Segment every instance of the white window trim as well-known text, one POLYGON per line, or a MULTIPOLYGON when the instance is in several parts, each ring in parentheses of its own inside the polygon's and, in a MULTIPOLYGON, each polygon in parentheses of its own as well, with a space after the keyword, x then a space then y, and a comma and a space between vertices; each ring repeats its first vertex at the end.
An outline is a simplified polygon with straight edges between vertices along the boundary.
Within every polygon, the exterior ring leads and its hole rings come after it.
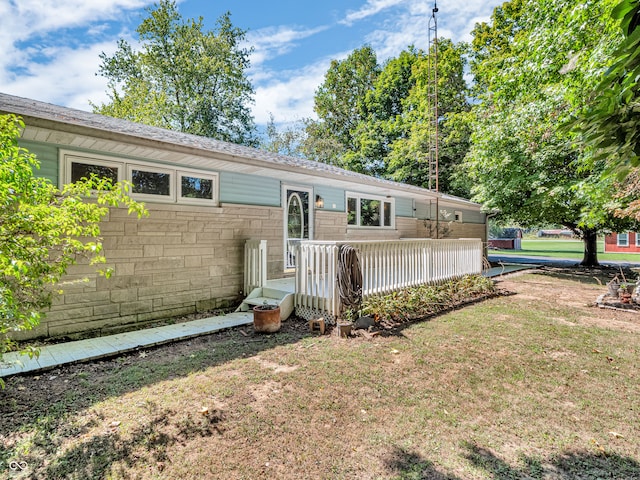
POLYGON ((346 192, 345 203, 345 210, 348 216, 348 201, 350 197, 356 199, 356 224, 347 224, 347 228, 352 229, 383 229, 392 230, 396 228, 395 199, 391 197, 386 197, 361 193, 351 192, 346 192), (380 221, 381 225, 377 226, 364 226, 360 225, 361 221, 360 211, 361 199, 380 201, 381 202, 380 213, 380 221), (387 226, 383 225, 384 221, 384 202, 391 204, 391 225, 387 226))
POLYGON ((67 151, 63 150, 60 153, 60 165, 59 188, 63 188, 63 186, 72 182, 72 163, 80 163, 90 165, 94 165, 112 167, 118 169, 118 182, 122 181, 124 177, 125 166, 124 162, 117 160, 113 158, 100 155, 87 155, 80 152, 67 151))
POLYGON ((163 203, 176 203, 176 190, 175 186, 176 180, 176 171, 168 168, 158 167, 140 163, 131 163, 127 165, 127 180, 132 182, 131 192, 130 196, 135 199, 139 200, 163 203), (148 194, 134 193, 133 188, 134 188, 132 179, 133 177, 133 170, 138 170, 153 173, 169 174, 170 178, 169 183, 169 195, 162 195, 148 194))
POLYGON ((198 205, 218 205, 218 174, 212 173, 207 173, 195 170, 181 169, 176 171, 175 183, 177 202, 181 204, 198 205), (212 199, 203 199, 186 197, 182 197, 181 190, 182 176, 195 177, 202 179, 212 180, 213 186, 212 199))
POLYGON ((640 247, 640 234, 639 232, 635 232, 635 245, 636 247, 640 247))
POLYGON ((629 236, 628 232, 626 233, 618 233, 617 236, 617 246, 620 247, 629 247, 629 236), (623 234, 625 239, 626 239, 624 243, 621 242, 620 239, 623 234))
POLYGON ((460 223, 464 222, 463 221, 463 215, 462 211, 454 211, 454 221, 460 223))
POLYGON ((167 165, 160 165, 149 162, 137 161, 91 153, 78 152, 70 150, 61 150, 59 154, 59 187, 63 188, 65 184, 71 183, 71 166, 72 162, 113 167, 118 168, 118 182, 125 180, 132 181, 132 169, 161 173, 168 173, 170 177, 170 196, 147 194, 139 194, 131 192, 130 196, 135 199, 155 203, 172 203, 186 205, 219 206, 219 176, 218 172, 213 172, 167 165), (197 199, 180 196, 181 184, 181 179, 183 175, 213 180, 213 199, 197 199))

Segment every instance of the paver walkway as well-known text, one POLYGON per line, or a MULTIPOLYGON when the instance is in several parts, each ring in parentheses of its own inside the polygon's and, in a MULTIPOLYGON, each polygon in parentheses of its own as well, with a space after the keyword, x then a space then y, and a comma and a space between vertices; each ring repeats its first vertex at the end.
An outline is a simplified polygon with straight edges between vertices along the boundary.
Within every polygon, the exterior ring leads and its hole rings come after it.
MULTIPOLYGON (((182 323, 151 328, 82 340, 49 345, 41 347, 39 357, 30 358, 13 352, 5 353, 4 358, 4 363, 0 364, 0 378, 22 373, 51 369, 64 364, 93 360, 135 350, 139 348, 149 347, 211 333, 224 329, 238 326, 249 325, 253 323, 252 312, 236 312, 224 315, 196 320, 182 323)), ((536 265, 520 265, 506 264, 503 266, 492 268, 483 273, 488 277, 494 277, 518 270, 536 268, 536 265)))
POLYGON ((96 359, 130 351, 143 347, 149 347, 197 336, 211 333, 224 329, 253 323, 252 312, 237 312, 225 315, 195 320, 182 323, 151 328, 82 340, 49 345, 41 347, 39 357, 30 358, 13 352, 5 353, 4 358, 4 363, 0 365, 0 377, 23 373, 49 369, 65 364, 96 359))

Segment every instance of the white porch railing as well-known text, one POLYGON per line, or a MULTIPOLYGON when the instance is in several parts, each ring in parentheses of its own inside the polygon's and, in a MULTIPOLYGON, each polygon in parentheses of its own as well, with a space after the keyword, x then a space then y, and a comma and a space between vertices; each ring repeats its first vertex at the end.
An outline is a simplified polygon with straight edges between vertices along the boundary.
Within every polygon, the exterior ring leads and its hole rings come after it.
POLYGON ((480 239, 408 239, 393 241, 370 241, 336 242, 303 241, 296 247, 296 258, 297 262, 295 307, 298 315, 308 319, 322 315, 328 320, 334 320, 340 315, 340 302, 337 288, 338 252, 341 245, 350 245, 358 250, 363 278, 363 298, 373 295, 386 293, 415 285, 434 283, 470 274, 480 274, 482 270, 483 247, 480 239))
POLYGON ((266 284, 267 278, 267 240, 246 240, 244 251, 244 290, 245 294, 249 294, 254 288, 261 288, 266 284))

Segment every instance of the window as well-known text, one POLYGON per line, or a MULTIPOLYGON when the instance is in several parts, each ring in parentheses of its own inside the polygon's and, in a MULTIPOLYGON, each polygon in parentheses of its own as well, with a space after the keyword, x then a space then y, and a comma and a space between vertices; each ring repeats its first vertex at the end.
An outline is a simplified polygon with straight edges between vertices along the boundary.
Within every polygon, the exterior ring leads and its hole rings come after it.
POLYGON ((173 198, 172 180, 172 172, 164 169, 157 169, 145 166, 133 165, 129 165, 129 178, 132 184, 132 194, 151 196, 159 196, 169 198, 173 198))
POLYGON ((640 247, 640 235, 637 231, 635 234, 635 243, 636 247, 640 247))
POLYGON ((463 223, 462 222, 462 211, 455 211, 454 214, 454 218, 455 222, 463 223))
POLYGON ((113 183, 127 179, 132 185, 131 194, 133 198, 149 201, 172 202, 187 204, 210 205, 216 205, 218 200, 218 174, 214 173, 188 169, 177 170, 170 167, 161 167, 143 162, 130 162, 97 155, 85 156, 76 152, 62 151, 60 159, 61 177, 62 183, 71 183, 89 177, 92 173, 101 177, 111 179, 113 183))
POLYGON ((373 196, 347 193, 347 224, 359 227, 371 227, 394 228, 394 203, 392 199, 373 196))
POLYGON ((179 178, 178 198, 187 201, 197 203, 212 203, 215 199, 215 188, 216 180, 215 176, 198 174, 189 172, 178 172, 179 178))
POLYGON ((357 199, 353 197, 349 197, 347 200, 347 221, 348 225, 357 225, 357 218, 358 214, 357 203, 357 199))
POLYGON ((618 233, 617 236, 617 246, 624 247, 628 247, 629 245, 628 233, 618 233))
POLYGON ((84 157, 72 155, 65 155, 65 161, 62 166, 63 177, 64 183, 71 183, 76 182, 84 178, 88 179, 93 174, 99 177, 110 179, 112 183, 116 183, 122 179, 123 163, 107 160, 100 157, 94 158, 84 157))

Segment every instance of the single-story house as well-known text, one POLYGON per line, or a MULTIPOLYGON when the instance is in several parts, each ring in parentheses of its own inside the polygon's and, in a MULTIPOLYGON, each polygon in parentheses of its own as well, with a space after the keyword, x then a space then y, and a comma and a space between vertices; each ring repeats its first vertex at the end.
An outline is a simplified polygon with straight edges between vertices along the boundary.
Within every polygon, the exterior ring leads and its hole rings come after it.
POLYGON ((637 232, 626 232, 624 233, 610 233, 605 236, 605 244, 604 249, 605 253, 640 253, 640 234, 637 232))
POLYGON ((437 237, 486 239, 486 217, 478 203, 413 186, 347 171, 334 166, 140 124, 0 93, 0 113, 12 113, 21 116, 26 126, 18 143, 36 155, 42 165, 38 173, 60 186, 80 178, 90 171, 133 183, 133 197, 145 203, 150 215, 141 219, 128 215, 125 209, 112 208, 101 227, 107 265, 115 270, 110 279, 96 275, 88 265, 75 265, 69 272, 68 279, 88 278, 89 282, 67 285, 32 336, 57 336, 82 332, 104 333, 132 326, 142 326, 158 320, 236 304, 243 298, 243 249, 247 239, 267 240, 267 276, 274 279, 292 276, 295 268, 290 246, 300 239, 346 241, 437 237))

